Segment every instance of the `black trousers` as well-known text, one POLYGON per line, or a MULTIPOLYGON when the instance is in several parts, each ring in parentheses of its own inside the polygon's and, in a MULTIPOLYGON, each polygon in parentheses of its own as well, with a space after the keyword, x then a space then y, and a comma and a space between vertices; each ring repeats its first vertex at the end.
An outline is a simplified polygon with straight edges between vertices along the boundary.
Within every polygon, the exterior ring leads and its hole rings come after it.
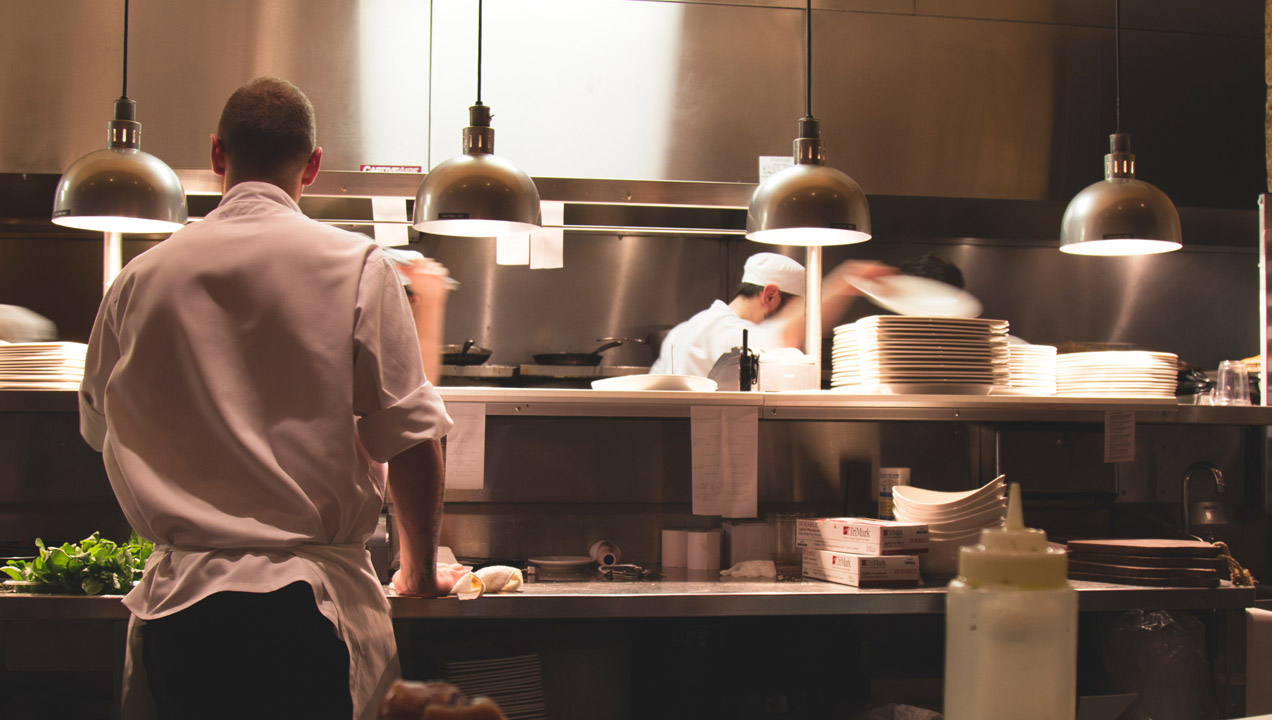
POLYGON ((309 585, 299 581, 272 593, 219 592, 182 611, 142 625, 142 658, 160 720, 315 718, 349 720, 353 713, 348 681, 350 656, 329 620, 318 611, 309 585))

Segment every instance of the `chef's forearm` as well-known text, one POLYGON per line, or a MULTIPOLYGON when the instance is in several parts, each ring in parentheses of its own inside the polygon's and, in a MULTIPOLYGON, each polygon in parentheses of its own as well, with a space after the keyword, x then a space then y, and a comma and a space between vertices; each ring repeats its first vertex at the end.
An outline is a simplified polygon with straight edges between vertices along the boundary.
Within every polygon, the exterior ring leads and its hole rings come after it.
POLYGON ((440 384, 441 364, 441 347, 444 324, 445 310, 445 300, 431 303, 418 298, 413 301, 412 311, 417 332, 420 353, 426 378, 435 385, 440 384))
POLYGON ((389 463, 389 493, 394 505, 397 534, 400 539, 401 571, 409 580, 410 585, 422 595, 436 595, 435 571, 443 502, 444 468, 440 440, 429 440, 418 444, 394 457, 389 463))

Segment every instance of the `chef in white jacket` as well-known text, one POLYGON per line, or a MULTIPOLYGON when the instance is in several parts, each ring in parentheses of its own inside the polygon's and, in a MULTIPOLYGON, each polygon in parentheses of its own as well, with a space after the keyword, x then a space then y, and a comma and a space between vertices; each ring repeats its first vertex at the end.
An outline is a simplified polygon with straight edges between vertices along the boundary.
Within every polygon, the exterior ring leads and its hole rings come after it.
POLYGON ((283 79, 259 78, 237 90, 226 103, 211 148, 212 168, 223 177, 221 204, 203 220, 190 225, 131 261, 107 291, 92 329, 80 397, 81 433, 102 454, 113 490, 132 528, 157 544, 139 584, 123 600, 131 614, 124 694, 124 717, 199 718, 371 718, 399 669, 388 604, 364 546, 378 521, 389 480, 402 542, 402 568, 392 584, 400 594, 445 595, 461 569, 435 566, 443 482, 440 440, 453 424, 423 369, 415 322, 397 270, 370 239, 307 219, 297 205, 302 189, 314 181, 321 161, 312 106, 301 91, 283 79))
MULTIPOLYGON (((757 351, 785 348, 803 348, 805 267, 797 261, 778 253, 760 252, 749 257, 745 263, 740 285, 730 301, 715 300, 709 307, 673 328, 663 341, 659 356, 650 369, 650 374, 676 374, 706 377, 720 356, 743 344, 743 330, 747 331, 747 348, 757 351)), ((822 315, 824 327, 830 327, 845 311, 858 293, 846 280, 848 274, 871 276, 892 273, 891 269, 875 263, 849 260, 828 274, 822 285, 822 315)))

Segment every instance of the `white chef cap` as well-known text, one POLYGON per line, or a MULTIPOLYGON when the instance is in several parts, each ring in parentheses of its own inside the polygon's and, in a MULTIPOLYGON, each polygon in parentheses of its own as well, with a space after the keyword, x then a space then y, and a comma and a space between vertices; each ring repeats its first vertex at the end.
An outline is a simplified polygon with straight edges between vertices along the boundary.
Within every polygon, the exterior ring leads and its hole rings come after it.
POLYGON ((744 266, 742 282, 762 286, 773 284, 782 292, 803 297, 805 285, 805 267, 798 262, 781 254, 762 252, 749 257, 744 266))

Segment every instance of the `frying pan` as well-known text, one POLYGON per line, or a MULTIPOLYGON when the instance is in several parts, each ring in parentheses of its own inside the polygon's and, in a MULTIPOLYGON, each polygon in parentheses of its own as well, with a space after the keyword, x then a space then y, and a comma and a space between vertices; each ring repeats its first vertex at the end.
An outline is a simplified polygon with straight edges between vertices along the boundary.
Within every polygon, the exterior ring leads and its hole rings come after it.
POLYGON ((534 354, 535 364, 554 366, 598 366, 602 361, 601 353, 606 350, 623 344, 628 338, 602 338, 597 341, 605 343, 589 353, 566 352, 534 354))
POLYGON ((474 341, 470 339, 462 345, 443 345, 441 348, 443 364, 465 366, 479 365, 485 363, 491 355, 492 351, 486 348, 475 346, 474 341))

